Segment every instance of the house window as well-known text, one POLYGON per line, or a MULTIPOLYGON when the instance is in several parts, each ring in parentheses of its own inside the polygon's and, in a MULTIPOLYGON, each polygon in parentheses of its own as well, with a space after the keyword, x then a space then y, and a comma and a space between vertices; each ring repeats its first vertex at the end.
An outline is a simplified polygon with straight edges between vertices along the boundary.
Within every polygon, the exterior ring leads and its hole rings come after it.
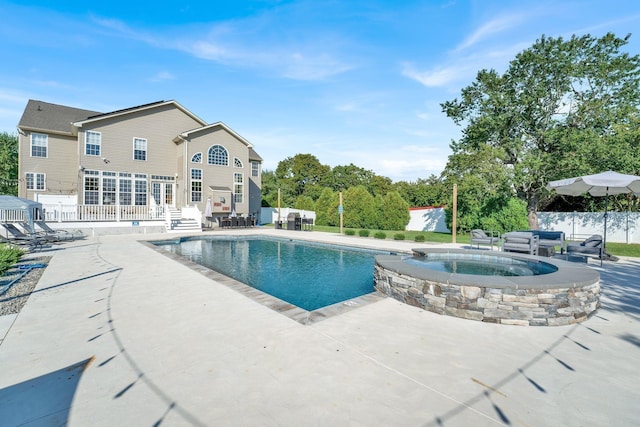
POLYGON ((243 180, 243 174, 241 173, 234 173, 234 203, 243 203, 243 187, 244 189, 243 180))
POLYGON ((215 145, 209 148, 208 155, 208 164, 217 165, 228 166, 228 154, 227 150, 223 147, 219 145, 215 145))
POLYGON ((259 163, 257 162, 251 162, 251 172, 253 177, 258 177, 259 175, 259 163))
POLYGON ((197 152, 192 156, 191 161, 193 163, 202 163, 202 154, 201 152, 197 152))
POLYGON ((42 157, 47 158, 48 142, 48 135, 35 133, 31 133, 31 157, 42 157))
POLYGON ((243 164, 241 160, 239 158, 235 157, 234 158, 234 167, 239 168, 243 168, 243 164))
POLYGON ((116 178, 114 172, 103 172, 102 189, 102 205, 112 205, 116 203, 116 178))
POLYGON ((99 172, 95 171, 85 171, 84 184, 84 203, 88 205, 98 205, 100 196, 100 181, 99 172))
POLYGON ((92 156, 101 156, 101 135, 99 132, 87 131, 85 134, 85 154, 92 156))
POLYGON ((202 169, 191 169, 191 202, 202 202, 202 169))
POLYGON ((26 173, 26 188, 29 190, 46 190, 46 185, 45 174, 41 173, 26 173))
POLYGON ((133 151, 134 149, 133 156, 134 160, 138 160, 145 161, 147 160, 147 140, 143 138, 133 138, 133 151))
POLYGON ((135 174, 135 205, 140 206, 147 205, 147 176, 144 174, 135 174))
POLYGON ((130 173, 119 173, 119 200, 121 205, 125 205, 129 206, 132 205, 132 182, 130 173))

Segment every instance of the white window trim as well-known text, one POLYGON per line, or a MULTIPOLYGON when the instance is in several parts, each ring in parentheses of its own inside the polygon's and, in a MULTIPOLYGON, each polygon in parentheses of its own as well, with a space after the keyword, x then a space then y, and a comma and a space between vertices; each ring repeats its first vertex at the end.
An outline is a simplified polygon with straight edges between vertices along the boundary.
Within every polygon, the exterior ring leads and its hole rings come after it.
POLYGON ((32 172, 28 172, 26 173, 25 174, 25 187, 27 190, 36 191, 46 191, 47 187, 46 182, 46 174, 44 173, 32 172), (43 188, 37 188, 37 177, 42 175, 43 179, 43 188), (33 185, 30 189, 29 185, 28 187, 29 181, 27 178, 28 174, 29 175, 33 176, 31 180, 33 185))
POLYGON ((213 144, 207 151, 207 163, 208 165, 229 167, 230 159, 229 150, 221 144, 213 144), (225 151, 226 155, 226 163, 222 164, 218 163, 214 163, 210 162, 210 152, 213 147, 220 147, 225 151))
POLYGON ((101 136, 101 132, 91 131, 85 131, 85 135, 84 154, 87 156, 98 157, 102 155, 101 144, 102 140, 101 136), (99 136, 99 140, 97 144, 90 143, 93 145, 97 145, 99 148, 99 153, 97 154, 87 154, 87 145, 89 144, 88 139, 88 135, 91 134, 95 134, 99 136))
POLYGON ((32 132, 30 136, 30 157, 41 158, 48 158, 48 136, 49 135, 40 133, 32 132), (43 136, 45 137, 45 141, 44 146, 46 155, 44 156, 33 156, 34 138, 35 135, 39 136, 43 136))
POLYGON ((244 174, 239 172, 234 172, 233 177, 233 199, 234 203, 244 203, 245 188, 244 179, 244 174), (236 190, 237 186, 241 186, 241 192, 237 194, 236 190), (240 181, 236 181, 236 177, 240 177, 240 181), (240 196, 240 200, 239 201, 237 197, 238 195, 240 196))
POLYGON ((202 152, 197 152, 193 154, 191 158, 191 163, 202 164, 203 162, 203 156, 202 152), (196 155, 200 155, 200 159, 201 160, 197 161, 192 160, 194 159, 196 155))
POLYGON ((234 162, 234 167, 237 168, 244 168, 244 165, 242 161, 237 157, 235 157, 233 158, 234 162))
POLYGON ((204 197, 203 182, 203 170, 200 168, 191 168, 189 178, 190 176, 189 185, 189 197, 190 203, 197 203, 202 202, 204 197), (194 191, 193 188, 193 182, 200 182, 200 190, 199 192, 200 196, 200 200, 193 200, 194 191), (193 171, 199 171, 200 177, 199 179, 193 179, 193 171))
POLYGON ((135 161, 147 161, 148 159, 148 141, 146 138, 134 137, 133 138, 133 153, 132 153, 134 162, 135 161), (144 159, 136 159, 136 145, 136 141, 143 141, 144 143, 144 150, 137 150, 138 151, 144 151, 144 159))

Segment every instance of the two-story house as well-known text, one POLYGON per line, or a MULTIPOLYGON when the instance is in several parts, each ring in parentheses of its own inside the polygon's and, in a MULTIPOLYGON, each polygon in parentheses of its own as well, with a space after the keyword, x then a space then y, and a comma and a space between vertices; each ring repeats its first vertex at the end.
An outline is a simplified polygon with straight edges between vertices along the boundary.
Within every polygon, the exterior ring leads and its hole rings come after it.
POLYGON ((163 219, 169 210, 190 209, 201 213, 200 222, 231 215, 246 216, 259 216, 261 201, 261 158, 254 150, 252 144, 221 122, 208 124, 175 101, 161 101, 106 113, 86 110, 34 100, 29 100, 18 125, 19 139, 19 196, 51 205, 53 201, 66 206, 63 212, 54 212, 64 216, 63 220, 82 221, 110 221, 163 219), (76 208, 68 208, 69 200, 76 208))

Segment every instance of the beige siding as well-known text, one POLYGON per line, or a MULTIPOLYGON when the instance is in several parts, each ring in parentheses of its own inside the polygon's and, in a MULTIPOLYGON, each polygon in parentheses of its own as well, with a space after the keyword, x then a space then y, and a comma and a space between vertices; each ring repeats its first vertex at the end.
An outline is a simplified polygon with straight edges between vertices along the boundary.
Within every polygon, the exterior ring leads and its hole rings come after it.
POLYGON ((213 194, 209 189, 210 186, 227 187, 233 191, 234 187, 234 173, 242 173, 244 180, 244 197, 242 203, 234 204, 233 207, 238 215, 249 215, 249 181, 251 173, 250 165, 248 156, 249 152, 247 145, 221 127, 214 127, 192 138, 188 146, 188 162, 196 152, 202 152, 203 158, 202 164, 189 164, 189 167, 201 168, 203 172, 203 201, 197 205, 204 212, 207 197, 213 194), (229 155, 229 166, 212 165, 208 164, 208 154, 209 148, 214 145, 221 145, 226 149, 229 155), (234 167, 234 157, 241 160, 243 168, 234 167))
POLYGON ((158 108, 89 123, 83 126, 79 135, 80 153, 80 163, 87 169, 118 171, 173 176, 177 173, 175 157, 176 149, 173 139, 186 129, 192 129, 201 125, 173 105, 166 105, 158 108), (85 131, 101 132, 101 156, 85 156, 85 131), (133 160, 133 138, 143 138, 147 140, 147 161, 133 160), (103 158, 109 160, 108 164, 104 163, 103 158))
MULTIPOLYGON (((75 137, 70 137, 48 134, 47 158, 31 157, 30 143, 31 139, 31 133, 26 131, 26 135, 19 134, 19 196, 33 200, 35 193, 62 194, 77 194, 79 176, 77 146, 75 137), (26 190, 26 173, 44 173, 46 178, 46 191, 26 190)), ((44 134, 44 132, 36 132, 44 134)))

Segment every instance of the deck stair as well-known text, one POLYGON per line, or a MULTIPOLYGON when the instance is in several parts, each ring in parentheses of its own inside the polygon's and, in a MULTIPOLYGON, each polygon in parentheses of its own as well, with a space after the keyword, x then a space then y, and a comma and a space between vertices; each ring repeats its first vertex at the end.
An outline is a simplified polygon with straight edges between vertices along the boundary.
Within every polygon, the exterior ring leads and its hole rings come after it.
POLYGON ((165 227, 168 232, 183 232, 198 231, 202 231, 201 223, 194 219, 186 218, 182 218, 181 210, 177 209, 173 207, 166 207, 169 211, 169 219, 165 223, 165 227))

